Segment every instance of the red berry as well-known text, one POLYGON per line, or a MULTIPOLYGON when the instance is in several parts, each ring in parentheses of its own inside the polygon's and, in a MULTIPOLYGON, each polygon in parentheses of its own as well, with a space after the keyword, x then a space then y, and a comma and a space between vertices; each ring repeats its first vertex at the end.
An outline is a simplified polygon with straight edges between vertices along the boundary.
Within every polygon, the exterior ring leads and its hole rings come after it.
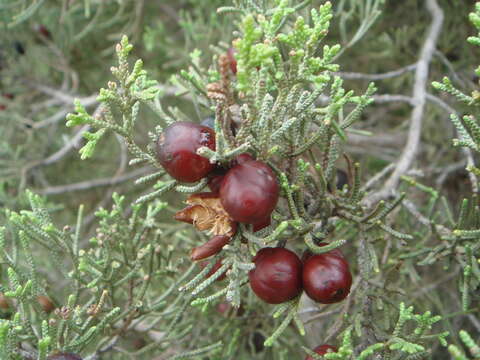
POLYGON ((350 272, 348 262, 342 257, 328 251, 328 253, 313 255, 307 258, 303 265, 303 287, 308 296, 313 300, 320 303, 327 304, 335 303, 343 300, 348 296, 352 282, 352 277, 350 272))
POLYGON ((82 358, 78 355, 71 353, 58 353, 54 355, 50 355, 48 358, 47 356, 47 360, 82 360, 82 358))
POLYGON ((213 130, 208 127, 193 123, 185 122, 176 122, 168 127, 160 136, 157 142, 157 156, 158 160, 168 173, 177 180, 184 182, 195 182, 206 176, 215 166, 207 159, 197 154, 197 150, 201 147, 207 147, 215 151, 215 134, 213 130))
POLYGON ((270 216, 277 203, 279 195, 279 186, 274 173, 264 162, 251 160, 237 165, 230 169, 225 176, 220 188, 220 199, 224 208, 233 220, 245 223, 254 224, 270 216))
POLYGON ((255 268, 249 272, 249 277, 250 285, 255 294, 264 301, 271 304, 278 304, 290 300, 300 294, 302 290, 302 263, 296 254, 291 251, 284 248, 262 248, 254 258, 255 268))
MULTIPOLYGON (((330 345, 325 344, 317 347, 314 350, 315 353, 319 355, 324 355, 328 352, 336 352, 339 350, 335 347, 330 345)), ((313 357, 309 356, 308 356, 304 359, 307 360, 314 360, 313 357)))
POLYGON ((234 54, 235 56, 236 50, 233 48, 229 48, 227 51, 227 56, 230 64, 230 68, 231 70, 234 75, 237 73, 237 59, 236 61, 234 54))
MULTIPOLYGON (((207 278, 209 278, 220 269, 221 266, 223 265, 221 260, 218 260, 213 267, 206 275, 207 278)), ((226 271, 215 280, 217 281, 221 281, 225 279, 226 277, 226 271)), ((208 261, 204 261, 199 264, 202 269, 206 267, 209 263, 208 261)))

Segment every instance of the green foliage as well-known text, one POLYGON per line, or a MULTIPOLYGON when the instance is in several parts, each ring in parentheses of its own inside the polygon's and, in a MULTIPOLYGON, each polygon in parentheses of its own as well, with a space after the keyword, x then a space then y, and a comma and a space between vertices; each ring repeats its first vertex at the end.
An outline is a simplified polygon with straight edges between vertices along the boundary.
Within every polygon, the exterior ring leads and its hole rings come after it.
MULTIPOLYGON (((372 155, 362 148, 358 157, 348 142, 352 135, 369 135, 372 141, 382 140, 381 132, 397 126, 396 135, 402 136, 398 119, 407 118, 405 110, 393 103, 382 116, 381 102, 391 95, 376 95, 376 91, 406 94, 411 76, 388 80, 378 74, 379 84, 348 81, 363 74, 337 73, 343 70, 382 72, 414 62, 408 57, 418 52, 419 38, 429 24, 419 1, 402 4, 380 0, 302 1, 234 1, 232 6, 222 1, 185 0, 170 2, 84 0, 77 2, 16 1, 12 6, 0 6, 2 25, 19 32, 40 20, 66 31, 52 31, 53 39, 38 37, 27 42, 29 61, 40 59, 34 70, 34 88, 51 93, 55 101, 34 94, 46 103, 42 108, 28 97, 0 102, 7 105, 0 128, 9 140, 0 143, 0 201, 7 209, 0 239, 0 357, 7 359, 43 359, 58 350, 78 352, 88 359, 210 358, 215 359, 293 359, 313 354, 309 347, 317 340, 339 344, 339 352, 325 355, 325 359, 351 360, 384 359, 436 359, 446 355, 445 345, 455 360, 480 357, 474 336, 478 310, 480 221, 477 195, 465 194, 457 215, 444 190, 431 185, 438 168, 424 166, 429 177, 421 181, 408 172, 395 195, 366 208, 373 171, 386 161, 368 165, 372 155), (170 178, 157 161, 153 145, 165 128, 177 121, 196 121, 215 113, 216 150, 201 148, 199 154, 225 167, 239 154, 247 151, 273 168, 281 188, 281 200, 273 214, 271 225, 257 232, 243 223, 229 243, 201 269, 187 261, 190 249, 207 241, 207 235, 170 219, 183 195, 205 191, 207 179, 187 185, 170 178), (299 254, 307 250, 318 254, 341 248, 350 264, 354 282, 350 296, 342 303, 325 306, 306 304, 306 295, 276 306, 263 305, 248 288, 248 273, 253 267, 252 256, 264 246, 287 246, 299 254), (105 194, 100 190, 93 197, 69 195, 70 183, 90 177, 93 167, 106 176, 117 170, 105 194), (65 176, 67 207, 58 207, 24 188, 50 189, 60 173, 65 176), (116 177, 128 166, 147 165, 130 171, 137 186, 124 186, 110 197, 116 177), (42 169, 78 147, 82 163, 69 157, 71 176, 59 164, 48 173, 42 169), (54 218, 66 217, 82 201, 75 226, 56 227, 54 218), (117 41, 112 81, 106 81, 105 64, 113 63, 111 44, 117 41), (225 50, 233 46, 239 69, 234 77, 225 50), (336 189, 337 168, 347 168, 347 185, 336 189), (45 312, 37 296, 48 295, 56 311, 45 312), (51 50, 61 63, 41 61, 51 50), (68 132, 55 124, 67 113, 68 132), (123 138, 119 160, 112 161, 117 152, 111 149, 123 138), (93 96, 77 95, 96 91, 102 82, 108 84, 93 96), (222 267, 210 277, 206 277, 220 259, 222 267), (22 210, 27 196, 33 211, 22 210), (136 348, 133 338, 146 341, 136 348), (227 280, 217 281, 226 270, 227 280), (221 315, 218 306, 229 307, 221 315), (418 211, 413 204, 425 202, 418 211), (3 298, 10 308, 1 307, 3 298)), ((478 92, 460 86, 455 73, 433 86, 458 98, 471 115, 451 115, 458 134, 454 144, 479 151, 480 129, 476 120, 478 92)), ((19 58, 18 65, 1 79, 2 85, 11 86, 17 96, 29 88, 19 75, 29 62, 10 52, 5 57, 9 70, 19 58)), ((430 116, 436 121, 431 143, 443 129, 430 108, 423 126, 430 130, 430 116)), ((436 157, 428 141, 421 152, 425 163, 436 157)), ((452 18, 463 12, 454 4, 440 4, 452 18)), ((480 4, 469 18, 480 32, 480 4)), ((448 41, 438 45, 440 63, 453 67, 441 54, 448 41)), ((429 69, 439 79, 445 71, 437 63, 429 69)), ((388 149, 373 154, 390 162, 388 149)), ((460 58, 467 52, 455 37, 460 58)), ((479 37, 470 37, 467 41, 480 46, 479 37)), ((480 173, 476 166, 467 167, 474 176, 480 173)))
MULTIPOLYGON (((156 218, 168 205, 158 201, 147 206, 136 205, 131 208, 131 215, 125 216, 125 198, 114 193, 112 210, 101 209, 96 212, 100 224, 94 237, 90 238, 87 245, 81 243, 83 208, 80 209, 75 230, 67 226, 61 230, 53 225, 42 198, 29 192, 32 211, 12 212, 8 214, 11 224, 8 231, 3 227, 0 239, 2 263, 6 264, 7 281, 1 290, 8 300, 12 309, 22 310, 22 314, 11 311, 1 322, 0 341, 3 359, 20 359, 24 350, 18 350, 18 343, 25 340, 38 344, 38 358, 44 359, 49 353, 59 350, 69 352, 82 353, 86 352, 101 353, 103 347, 121 342, 120 337, 126 332, 136 328, 140 331, 163 325, 164 330, 159 343, 155 342, 137 352, 132 351, 132 356, 139 356, 157 351, 186 336, 193 326, 188 321, 180 324, 181 313, 170 311, 173 305, 185 302, 184 295, 176 293, 176 287, 195 267, 186 268, 183 260, 174 258, 175 243, 166 248, 161 245, 161 239, 175 229, 159 229, 156 218), (45 256, 52 260, 51 268, 42 268, 47 273, 55 269, 68 284, 68 288, 52 282, 53 275, 40 278, 33 253, 46 252, 45 256), (56 305, 53 314, 42 309, 37 297, 48 293, 57 295, 52 300, 56 305), (184 275, 177 279, 172 276, 180 268, 186 269, 184 275), (20 257, 14 255, 19 253, 19 242, 22 248, 20 257)), ((176 358, 186 358, 211 352, 220 346, 216 343, 196 350, 181 352, 176 358)))
MULTIPOLYGON (((461 330, 459 334, 460 338, 467 348, 469 352, 473 357, 474 360, 480 358, 480 348, 471 337, 467 331, 461 330)), ((458 347, 454 345, 449 345, 448 350, 453 357, 454 360, 470 360, 458 347)))

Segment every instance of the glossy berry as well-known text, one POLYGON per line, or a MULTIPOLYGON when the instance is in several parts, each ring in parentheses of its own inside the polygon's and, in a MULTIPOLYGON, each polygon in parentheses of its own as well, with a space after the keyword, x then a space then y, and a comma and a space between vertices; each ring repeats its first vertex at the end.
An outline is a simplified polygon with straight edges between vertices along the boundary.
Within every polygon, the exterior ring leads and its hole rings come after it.
MULTIPOLYGON (((336 352, 339 350, 335 347, 330 345, 325 344, 315 348, 313 351, 317 354, 320 355, 324 355, 328 353, 326 352, 336 352)), ((304 359, 307 360, 314 360, 313 357, 309 356, 308 356, 304 359)))
POLYGON ((56 353, 58 354, 50 355, 51 356, 47 357, 47 360, 82 360, 82 358, 80 356, 73 353, 56 353))
POLYGON ((328 253, 313 255, 307 258, 303 265, 303 287, 308 296, 315 301, 324 304, 329 304, 341 301, 348 296, 352 282, 352 277, 350 272, 348 263, 343 257, 329 251, 328 253))
POLYGON ((167 127, 159 137, 156 148, 158 161, 173 178, 182 182, 195 182, 206 176, 215 166, 207 159, 197 154, 197 150, 202 147, 207 147, 215 151, 215 134, 213 130, 205 126, 193 123, 185 122, 177 122, 167 127))
POLYGON ((300 294, 302 290, 302 263, 296 254, 291 251, 284 248, 262 248, 253 259, 256 268, 249 272, 249 280, 251 288, 257 296, 266 302, 272 304, 278 304, 290 300, 300 294))
POLYGON ((230 169, 225 176, 220 188, 220 200, 225 210, 233 220, 244 223, 254 224, 270 216, 277 203, 279 195, 279 186, 277 181, 275 175, 268 165, 260 161, 251 160, 239 164, 230 169))

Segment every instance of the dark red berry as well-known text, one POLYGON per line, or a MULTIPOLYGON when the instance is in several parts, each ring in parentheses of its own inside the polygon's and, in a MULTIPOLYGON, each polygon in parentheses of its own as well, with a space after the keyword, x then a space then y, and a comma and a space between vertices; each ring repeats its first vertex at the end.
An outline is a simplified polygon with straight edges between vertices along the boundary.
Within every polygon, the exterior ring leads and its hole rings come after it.
POLYGON ((215 151, 215 134, 213 130, 205 126, 193 123, 185 122, 176 122, 168 127, 159 137, 157 144, 157 159, 169 174, 174 178, 182 182, 195 182, 206 176, 215 166, 207 159, 197 154, 197 150, 201 147, 207 147, 215 151))
MULTIPOLYGON (((325 344, 317 347, 314 350, 315 353, 319 355, 324 355, 328 353, 326 352, 336 352, 339 350, 335 347, 330 345, 325 344)), ((313 357, 309 356, 308 356, 304 359, 307 360, 314 360, 313 357)))
MULTIPOLYGON (((223 265, 221 260, 218 260, 213 267, 206 275, 207 278, 209 278, 219 270, 222 265, 223 265)), ((226 277, 226 271, 215 280, 217 281, 221 281, 225 279, 226 277)), ((199 264, 202 269, 206 267, 209 263, 208 261, 204 261, 199 264)))
POLYGON ((50 355, 51 356, 47 357, 47 360, 82 360, 82 358, 80 356, 73 353, 56 353, 58 354, 50 355))
POLYGON ((276 206, 279 195, 279 186, 277 181, 275 175, 268 165, 260 161, 246 161, 231 168, 225 176, 220 188, 220 200, 225 210, 233 220, 244 223, 254 224, 270 216, 276 206))
POLYGON ((303 287, 308 296, 313 300, 320 303, 327 304, 335 303, 343 300, 348 296, 352 282, 352 277, 350 272, 348 262, 342 257, 328 251, 328 253, 313 255, 307 258, 303 265, 303 287))
POLYGON ((236 50, 233 48, 229 48, 227 51, 227 56, 230 64, 230 68, 233 74, 235 75, 237 72, 237 59, 236 61, 235 56, 236 50))
POLYGON ((291 251, 284 248, 262 248, 253 259, 256 268, 249 272, 249 279, 251 288, 257 296, 266 302, 272 304, 278 304, 290 300, 300 294, 302 290, 302 263, 296 254, 291 251))

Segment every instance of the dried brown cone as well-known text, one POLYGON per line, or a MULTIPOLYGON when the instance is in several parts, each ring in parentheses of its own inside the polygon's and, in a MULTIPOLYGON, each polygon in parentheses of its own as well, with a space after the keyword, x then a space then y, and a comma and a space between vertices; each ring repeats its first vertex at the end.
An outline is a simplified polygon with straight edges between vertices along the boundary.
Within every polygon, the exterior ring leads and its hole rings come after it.
POLYGON ((213 236, 209 241, 193 249, 191 255, 192 260, 200 260, 218 253, 230 240, 236 231, 237 225, 229 216, 223 207, 217 194, 209 192, 190 195, 186 202, 190 205, 175 214, 175 220, 186 222, 192 224, 200 231, 207 231, 208 234, 213 236))
POLYGON ((193 194, 188 197, 186 202, 189 206, 177 212, 175 216, 175 220, 186 222, 194 225, 199 231, 208 231, 208 234, 215 235, 226 235, 232 237, 236 229, 236 224, 230 217, 221 204, 220 199, 218 195, 210 192, 205 192, 203 193, 193 194))

